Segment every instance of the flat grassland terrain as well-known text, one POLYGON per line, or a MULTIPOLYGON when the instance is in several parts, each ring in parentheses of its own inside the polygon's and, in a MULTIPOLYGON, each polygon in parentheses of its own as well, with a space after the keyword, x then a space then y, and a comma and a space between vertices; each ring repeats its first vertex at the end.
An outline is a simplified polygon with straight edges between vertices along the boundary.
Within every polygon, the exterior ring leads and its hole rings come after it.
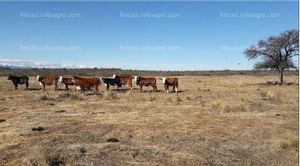
MULTIPOLYGON (((30 90, 24 90, 24 85, 19 86, 19 90, 14 90, 13 84, 4 77, 0 77, 0 165, 120 165, 263 165, 298 165, 298 76, 286 76, 285 80, 292 84, 278 85, 265 85, 266 81, 277 79, 277 76, 257 76, 234 75, 230 76, 180 76, 180 93, 164 93, 162 83, 158 80, 158 92, 151 92, 152 88, 145 88, 143 93, 139 92, 136 85, 134 90, 106 91, 102 84, 100 95, 82 95, 71 87, 70 92, 62 90, 55 91, 53 86, 47 87, 47 91, 38 90, 39 87, 34 77, 30 77, 30 90)), ((60 89, 64 88, 60 84, 60 89)))

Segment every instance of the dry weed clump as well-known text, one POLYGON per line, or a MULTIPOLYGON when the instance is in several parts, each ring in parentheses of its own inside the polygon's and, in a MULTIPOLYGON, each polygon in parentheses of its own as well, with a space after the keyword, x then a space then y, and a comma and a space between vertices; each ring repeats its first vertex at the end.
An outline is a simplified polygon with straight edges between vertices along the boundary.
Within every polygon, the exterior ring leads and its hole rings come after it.
POLYGON ((177 95, 176 100, 176 101, 178 104, 184 101, 177 95))
POLYGON ((62 93, 58 94, 57 98, 70 98, 70 93, 68 92, 64 93, 62 93))
POLYGON ((299 141, 297 137, 289 136, 287 139, 281 142, 280 143, 280 148, 287 150, 294 150, 298 151, 299 145, 299 141))
POLYGON ((57 99, 63 99, 78 100, 83 100, 82 96, 78 93, 74 93, 64 92, 66 93, 61 93, 57 95, 57 99))
POLYGON ((213 110, 217 110, 223 112, 223 113, 240 112, 245 112, 249 110, 248 107, 247 108, 243 102, 230 103, 222 101, 215 101, 211 103, 211 107, 213 110))
POLYGON ((45 101, 53 101, 55 99, 53 98, 48 95, 44 95, 40 97, 40 100, 45 101))
POLYGON ((233 106, 229 105, 226 105, 226 106, 223 110, 224 113, 235 112, 246 112, 247 111, 247 107, 245 105, 241 104, 236 104, 238 105, 231 105, 233 106))
POLYGON ((129 97, 133 96, 133 92, 131 90, 127 92, 126 91, 126 95, 129 97))
POLYGON ((286 93, 285 93, 281 90, 274 90, 272 91, 262 92, 261 95, 263 100, 267 100, 272 101, 279 103, 281 103, 289 101, 289 99, 286 93))
POLYGON ((152 102, 156 100, 156 97, 152 96, 151 95, 149 100, 152 102))
POLYGON ((189 95, 188 97, 187 95, 186 100, 191 101, 192 99, 189 95))
POLYGON ((29 165, 36 166, 48 166, 46 156, 46 152, 43 146, 34 146, 32 150, 31 151, 30 156, 25 160, 23 164, 25 164, 25 163, 29 165))
POLYGON ((166 102, 175 104, 179 104, 183 102, 183 100, 180 96, 176 95, 171 95, 173 96, 169 96, 163 99, 166 101, 166 102))
POLYGON ((83 100, 83 98, 80 94, 74 93, 76 94, 70 94, 70 99, 73 100, 83 100))
POLYGON ((109 91, 107 92, 105 92, 103 96, 104 99, 107 100, 113 100, 118 99, 118 97, 116 93, 109 91))

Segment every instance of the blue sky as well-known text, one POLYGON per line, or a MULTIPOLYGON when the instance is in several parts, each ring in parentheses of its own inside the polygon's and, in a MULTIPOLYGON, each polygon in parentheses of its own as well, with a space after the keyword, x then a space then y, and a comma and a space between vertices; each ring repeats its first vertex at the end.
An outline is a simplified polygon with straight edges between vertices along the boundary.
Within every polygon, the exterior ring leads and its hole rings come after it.
POLYGON ((0 2, 0 59, 1 63, 48 64, 60 66, 84 67, 82 66, 111 67, 130 69, 166 70, 220 70, 224 69, 239 70, 252 69, 254 61, 249 61, 243 53, 244 49, 262 39, 272 35, 276 35, 290 29, 298 29, 298 5, 296 1, 282 2, 239 2, 235 1, 217 2, 207 2, 200 2, 0 2))

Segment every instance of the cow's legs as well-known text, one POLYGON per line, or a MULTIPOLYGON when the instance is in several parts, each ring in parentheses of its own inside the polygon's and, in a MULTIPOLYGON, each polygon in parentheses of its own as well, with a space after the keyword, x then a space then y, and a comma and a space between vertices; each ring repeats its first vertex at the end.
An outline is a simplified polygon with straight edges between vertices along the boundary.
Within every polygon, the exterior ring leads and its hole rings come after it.
POLYGON ((178 91, 178 85, 175 85, 174 87, 176 94, 178 91))
POLYGON ((80 86, 81 94, 84 92, 84 86, 80 86))
POLYGON ((15 89, 16 91, 18 88, 18 84, 16 83, 14 83, 15 89))
POLYGON ((43 84, 43 90, 45 91, 46 90, 45 87, 47 85, 43 84))
POLYGON ((142 92, 142 90, 143 86, 141 84, 140 86, 140 92, 142 92))
POLYGON ((165 92, 169 93, 168 92, 168 88, 169 89, 168 85, 165 84, 165 92))
POLYGON ((155 85, 151 86, 153 87, 153 91, 156 91, 157 90, 157 86, 155 85))
POLYGON ((95 87, 95 89, 98 93, 99 92, 98 85, 99 87, 98 83, 95 87))
POLYGON ((129 82, 129 86, 131 90, 133 89, 132 82, 129 82))
POLYGON ((177 92, 177 88, 176 85, 173 85, 173 92, 177 92))
POLYGON ((107 84, 106 90, 109 91, 109 84, 107 84))
POLYGON ((58 85, 56 81, 55 83, 55 91, 57 91, 58 87, 58 85))
POLYGON ((29 83, 27 81, 26 85, 26 89, 30 88, 29 87, 29 83))
POLYGON ((70 89, 68 88, 68 84, 65 84, 65 90, 66 90, 70 89))

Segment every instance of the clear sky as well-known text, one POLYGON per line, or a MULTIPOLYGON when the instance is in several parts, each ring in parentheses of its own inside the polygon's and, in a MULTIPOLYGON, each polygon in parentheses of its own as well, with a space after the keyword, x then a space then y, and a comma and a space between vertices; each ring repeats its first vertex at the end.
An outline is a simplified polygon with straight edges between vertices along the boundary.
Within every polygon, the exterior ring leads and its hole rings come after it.
POLYGON ((243 52, 246 48, 271 35, 277 35, 284 31, 291 29, 298 29, 298 5, 296 1, 282 2, 251 2, 229 1, 223 2, 219 1, 211 2, 203 1, 199 2, 0 2, 0 63, 15 63, 39 65, 40 64, 51 64, 59 66, 94 67, 112 67, 128 69, 173 70, 219 70, 226 69, 237 70, 252 69, 254 61, 248 61, 243 52))

